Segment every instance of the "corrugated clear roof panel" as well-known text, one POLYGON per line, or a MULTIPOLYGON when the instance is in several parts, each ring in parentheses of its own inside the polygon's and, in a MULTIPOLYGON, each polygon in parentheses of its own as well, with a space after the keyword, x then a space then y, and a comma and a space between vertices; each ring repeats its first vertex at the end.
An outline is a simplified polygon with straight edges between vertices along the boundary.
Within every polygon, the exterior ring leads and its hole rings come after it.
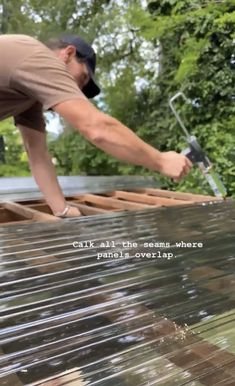
POLYGON ((181 385, 196 386, 205 385, 218 386, 235 384, 235 334, 234 330, 235 314, 234 306, 235 270, 235 202, 220 203, 106 214, 66 220, 59 223, 46 223, 24 224, 0 228, 1 299, 0 318, 0 368, 1 386, 41 384, 47 386, 57 385, 144 386, 151 385, 172 386, 181 385))

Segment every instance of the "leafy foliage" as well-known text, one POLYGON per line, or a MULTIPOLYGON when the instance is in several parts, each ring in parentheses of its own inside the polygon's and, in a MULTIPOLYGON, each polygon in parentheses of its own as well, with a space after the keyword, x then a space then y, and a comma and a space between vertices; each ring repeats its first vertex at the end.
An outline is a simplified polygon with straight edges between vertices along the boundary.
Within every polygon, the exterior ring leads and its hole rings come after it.
MULTIPOLYGON (((158 126, 167 130, 167 136, 164 140, 168 147, 180 151, 185 145, 181 138, 179 127, 168 107, 168 99, 180 89, 184 91, 193 103, 185 105, 178 104, 177 108, 181 112, 185 122, 191 132, 195 134, 219 173, 223 176, 223 180, 228 189, 230 195, 235 195, 234 184, 234 150, 235 140, 234 117, 235 107, 234 103, 235 61, 234 16, 235 4, 231 1, 218 2, 166 0, 162 1, 149 1, 149 10, 152 15, 151 23, 142 25, 141 18, 134 15, 134 24, 141 26, 141 32, 145 37, 154 41, 157 37, 161 47, 161 70, 159 74, 157 83, 158 87, 154 96, 156 109, 153 115, 158 126)), ((212 193, 196 169, 178 185, 177 189, 212 193)), ((172 189, 172 184, 166 181, 167 185, 172 189)))
POLYGON ((5 163, 0 163, 0 176, 12 176, 16 175, 23 176, 30 174, 26 154, 24 150, 20 136, 19 131, 14 125, 11 119, 0 122, 0 135, 4 136, 5 152, 5 163))

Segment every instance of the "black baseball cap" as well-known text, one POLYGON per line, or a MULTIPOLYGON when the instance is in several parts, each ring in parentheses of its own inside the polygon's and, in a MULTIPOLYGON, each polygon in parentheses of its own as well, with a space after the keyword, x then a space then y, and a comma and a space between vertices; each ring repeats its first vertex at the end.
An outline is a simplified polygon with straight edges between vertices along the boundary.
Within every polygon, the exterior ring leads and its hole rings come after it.
POLYGON ((100 89, 100 88, 97 84, 94 76, 95 72, 96 62, 96 54, 94 50, 91 45, 85 42, 81 37, 74 35, 65 35, 59 38, 64 43, 70 44, 76 47, 77 55, 79 58, 83 59, 87 66, 89 72, 90 78, 89 82, 87 84, 82 90, 82 91, 88 98, 92 98, 99 94, 101 90, 100 89))

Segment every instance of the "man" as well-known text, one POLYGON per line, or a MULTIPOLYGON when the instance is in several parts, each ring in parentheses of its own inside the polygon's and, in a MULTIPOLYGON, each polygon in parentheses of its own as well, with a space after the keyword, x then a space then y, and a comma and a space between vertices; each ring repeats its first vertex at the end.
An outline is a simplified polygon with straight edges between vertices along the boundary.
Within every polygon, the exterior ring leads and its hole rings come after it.
POLYGON ((0 67, 0 119, 4 119, 12 115, 16 125, 20 130, 28 156, 31 170, 37 184, 54 215, 61 217, 71 217, 80 215, 79 209, 67 205, 57 179, 56 172, 47 149, 45 125, 43 117, 43 110, 52 110, 58 113, 90 142, 107 153, 120 160, 145 167, 178 181, 190 171, 192 164, 186 157, 173 151, 161 152, 144 142, 131 130, 112 117, 100 111, 87 100, 99 94, 100 90, 95 80, 94 75, 96 63, 96 56, 92 47, 79 37, 73 36, 65 36, 57 40, 51 40, 47 46, 35 39, 25 35, 0 35, 0 50, 1 54, 0 67))

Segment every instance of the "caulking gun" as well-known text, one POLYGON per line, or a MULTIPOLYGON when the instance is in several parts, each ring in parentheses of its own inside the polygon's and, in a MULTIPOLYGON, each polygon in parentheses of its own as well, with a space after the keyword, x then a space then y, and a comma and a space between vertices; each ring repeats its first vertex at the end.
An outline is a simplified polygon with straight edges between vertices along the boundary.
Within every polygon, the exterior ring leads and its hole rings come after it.
POLYGON ((186 103, 190 102, 186 97, 184 93, 178 91, 169 101, 170 107, 178 122, 186 136, 186 140, 189 146, 188 148, 184 149, 181 153, 188 157, 193 164, 197 164, 210 186, 216 196, 221 197, 226 197, 227 193, 226 189, 221 180, 218 174, 216 173, 212 164, 199 144, 195 136, 194 135, 190 135, 180 117, 173 104, 173 103, 177 98, 182 97, 186 103))

